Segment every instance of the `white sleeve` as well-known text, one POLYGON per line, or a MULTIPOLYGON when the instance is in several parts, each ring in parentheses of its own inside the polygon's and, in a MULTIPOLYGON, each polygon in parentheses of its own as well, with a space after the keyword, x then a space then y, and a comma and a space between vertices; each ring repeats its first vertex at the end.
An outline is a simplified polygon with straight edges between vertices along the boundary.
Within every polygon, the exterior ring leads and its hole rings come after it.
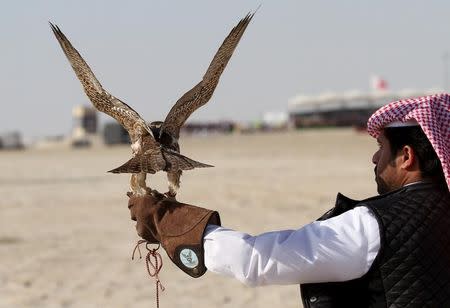
POLYGON ((257 236, 253 236, 221 227, 211 225, 207 227, 204 238, 205 265, 209 271, 233 277, 250 286, 273 284, 290 284, 343 281, 359 278, 367 272, 372 264, 380 248, 380 239, 378 223, 372 212, 367 207, 358 207, 338 216, 322 221, 316 221, 296 230, 288 230, 264 233, 257 236))

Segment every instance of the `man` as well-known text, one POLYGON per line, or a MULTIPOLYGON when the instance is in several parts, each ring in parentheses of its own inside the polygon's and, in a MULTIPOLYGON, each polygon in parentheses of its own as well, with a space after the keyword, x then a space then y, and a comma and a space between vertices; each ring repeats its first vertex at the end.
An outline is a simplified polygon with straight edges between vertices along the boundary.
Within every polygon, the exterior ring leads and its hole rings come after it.
POLYGON ((336 206, 316 221, 296 230, 285 230, 253 236, 221 227, 218 212, 171 201, 161 195, 129 198, 129 207, 139 235, 151 243, 160 242, 173 262, 192 277, 199 277, 207 270, 234 277, 249 285, 284 284, 300 284, 304 307, 450 307, 450 94, 439 94, 423 97, 393 102, 381 108, 372 115, 368 122, 368 132, 378 140, 379 148, 372 158, 375 167, 375 176, 379 195, 362 201, 355 201, 338 194, 336 206))

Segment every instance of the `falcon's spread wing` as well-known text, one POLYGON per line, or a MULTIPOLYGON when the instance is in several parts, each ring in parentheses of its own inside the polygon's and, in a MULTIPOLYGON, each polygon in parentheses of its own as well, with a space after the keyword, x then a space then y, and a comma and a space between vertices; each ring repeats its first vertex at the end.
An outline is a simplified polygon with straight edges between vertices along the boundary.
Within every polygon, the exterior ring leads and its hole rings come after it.
POLYGON ((195 110, 207 103, 211 97, 219 81, 219 79, 247 27, 254 15, 249 13, 245 18, 241 19, 239 23, 233 28, 220 47, 214 57, 201 81, 193 88, 187 92, 177 101, 168 114, 161 129, 162 132, 165 132, 178 139, 181 126, 195 110))
POLYGON ((66 37, 57 26, 50 23, 52 30, 82 85, 85 92, 95 107, 98 110, 107 114, 117 120, 128 132, 133 142, 146 131, 152 134, 150 129, 146 123, 137 112, 125 103, 105 91, 91 70, 88 65, 66 37))

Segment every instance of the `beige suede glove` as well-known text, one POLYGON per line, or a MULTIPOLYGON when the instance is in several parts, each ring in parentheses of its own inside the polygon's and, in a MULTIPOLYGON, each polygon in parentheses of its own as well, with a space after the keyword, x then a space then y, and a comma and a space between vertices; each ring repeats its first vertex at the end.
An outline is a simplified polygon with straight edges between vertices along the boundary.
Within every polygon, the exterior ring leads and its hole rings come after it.
POLYGON ((156 193, 152 195, 138 196, 131 196, 129 200, 128 207, 130 209, 131 219, 137 221, 136 228, 138 235, 151 243, 160 243, 165 250, 172 261, 182 270, 194 278, 199 277, 207 271, 204 262, 203 236, 205 229, 208 224, 220 225, 220 218, 218 212, 199 207, 178 202, 167 198, 161 194, 156 193))

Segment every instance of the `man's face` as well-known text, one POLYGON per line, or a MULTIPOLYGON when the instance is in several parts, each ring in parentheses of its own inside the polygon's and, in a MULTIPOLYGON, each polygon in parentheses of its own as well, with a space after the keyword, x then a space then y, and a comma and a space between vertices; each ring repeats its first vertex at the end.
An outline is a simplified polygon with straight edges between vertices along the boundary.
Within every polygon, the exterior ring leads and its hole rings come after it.
POLYGON ((389 142, 382 131, 377 139, 379 149, 373 155, 372 161, 375 165, 374 172, 375 170, 375 178, 377 185, 377 190, 379 194, 383 194, 389 192, 398 188, 400 188, 399 179, 398 165, 396 161, 397 156, 392 155, 390 146, 389 142))

